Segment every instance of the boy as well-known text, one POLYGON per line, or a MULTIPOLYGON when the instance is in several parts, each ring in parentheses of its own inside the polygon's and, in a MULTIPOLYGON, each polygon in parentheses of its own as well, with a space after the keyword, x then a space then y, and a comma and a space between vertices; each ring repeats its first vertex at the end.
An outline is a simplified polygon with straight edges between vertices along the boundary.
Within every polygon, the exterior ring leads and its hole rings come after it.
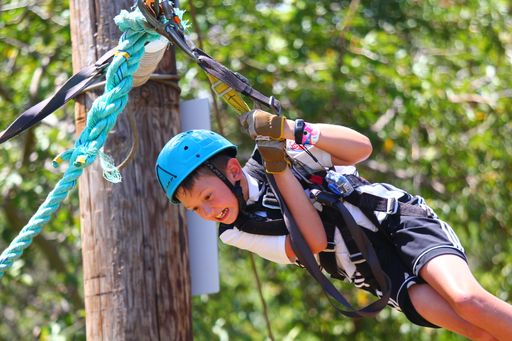
MULTIPOLYGON (((339 226, 338 222, 330 216, 329 209, 310 199, 307 183, 313 180, 313 173, 338 166, 349 166, 365 160, 371 153, 372 148, 368 138, 346 127, 324 124, 310 124, 300 120, 294 121, 256 109, 240 117, 242 125, 256 141, 257 149, 243 168, 236 158, 236 146, 214 132, 202 130, 187 131, 172 138, 161 151, 156 164, 157 177, 168 198, 175 204, 180 203, 205 219, 220 222, 219 232, 221 240, 225 243, 254 252, 265 258, 278 263, 291 264, 296 262, 296 257, 277 201, 264 176, 264 172, 272 173, 280 192, 309 248, 315 256, 333 250, 339 276, 349 280, 359 287, 379 295, 375 282, 363 266, 366 260, 355 260, 350 249, 350 239, 339 226)), ((391 280, 391 295, 388 304, 401 311, 415 324, 430 327, 442 327, 475 340, 508 340, 512 334, 512 306, 498 299, 483 289, 475 279, 468 267, 464 251, 452 229, 438 218, 419 196, 413 196, 389 184, 371 184, 340 167, 339 172, 345 172, 354 196, 349 194, 343 204, 372 244, 383 270, 391 280), (371 198, 376 202, 395 202, 394 209, 362 208, 352 198, 371 198)))

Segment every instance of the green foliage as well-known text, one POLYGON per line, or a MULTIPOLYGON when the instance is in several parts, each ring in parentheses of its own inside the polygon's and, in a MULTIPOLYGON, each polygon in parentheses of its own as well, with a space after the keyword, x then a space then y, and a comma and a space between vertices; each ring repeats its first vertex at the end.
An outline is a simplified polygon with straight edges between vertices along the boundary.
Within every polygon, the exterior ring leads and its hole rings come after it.
MULTIPOLYGON (((510 198, 511 180, 507 165, 511 162, 510 122, 512 62, 512 35, 507 31, 512 22, 510 3, 503 1, 363 1, 351 9, 349 1, 295 1, 282 2, 194 1, 201 33, 208 53, 251 80, 254 86, 265 93, 274 95, 282 101, 285 115, 315 121, 345 124, 370 136, 374 147, 372 159, 360 166, 360 172, 370 180, 390 182, 424 196, 443 218, 455 228, 468 252, 472 269, 485 287, 505 300, 511 301, 512 290, 507 275, 511 271, 510 214, 510 198)), ((376 320, 366 320, 354 323, 334 314, 322 293, 303 289, 317 286, 312 280, 291 269, 265 263, 264 281, 275 338, 302 339, 332 339, 349 336, 358 339, 388 339, 400 335, 400 339, 435 339, 452 340, 458 338, 447 332, 422 329, 410 325, 402 316, 386 311, 376 320), (283 285, 276 294, 272 288, 283 285)), ((208 304, 201 304, 199 297, 194 300, 195 335, 211 335, 217 322, 225 321, 223 328, 228 335, 243 334, 246 339, 261 339, 266 335, 264 325, 255 324, 262 317, 253 317, 248 323, 246 315, 237 318, 238 308, 225 304, 216 313, 213 301, 228 302, 247 300, 256 304, 256 297, 229 285, 242 269, 250 269, 245 257, 235 256, 228 247, 221 252, 226 269, 223 273, 221 293, 208 299, 208 304), (210 331, 197 322, 203 315, 218 316, 210 331), (246 332, 246 324, 259 325, 258 333, 246 332)), ((197 71, 184 61, 181 67, 186 79, 184 96, 196 94, 197 88, 206 85, 202 76, 196 77, 197 71)), ((228 133, 250 151, 251 143, 229 128, 228 133)))
MULTIPOLYGON (((421 1, 392 0, 366 1, 289 0, 281 1, 195 0, 181 3, 189 20, 191 2, 195 7, 197 27, 192 27, 191 39, 199 40, 194 30, 198 28, 207 53, 248 78, 257 89, 280 98, 286 116, 347 125, 369 135, 374 147, 373 157, 359 168, 361 173, 372 181, 387 181, 423 196, 458 233, 469 254, 471 267, 483 286, 505 300, 512 301, 512 257, 510 196, 512 176, 508 171, 512 153, 511 131, 512 83, 512 6, 505 0, 459 1, 455 0, 421 1)), ((77 197, 72 195, 33 245, 3 280, 0 301, 2 316, 0 339, 54 338, 84 339, 83 303, 77 197)), ((0 129, 4 129, 26 107, 48 96, 71 72, 71 47, 69 35, 67 1, 44 0, 26 5, 9 4, 0 6, 0 129)), ((275 338, 281 340, 387 339, 416 340, 460 340, 450 332, 413 327, 402 315, 387 309, 376 318, 353 321, 336 314, 316 283, 302 270, 256 260, 275 338)), ((50 160, 74 141, 72 105, 30 132, 0 146, 0 157, 0 244, 2 251, 22 227, 61 176, 50 167, 50 160)), ((194 333, 197 339, 248 340, 267 338, 266 325, 247 253, 220 244, 221 264, 221 293, 193 298, 194 333)), ((203 73, 178 51, 178 62, 184 98, 207 94, 208 83, 203 73)), ((222 119, 226 135, 242 144, 242 155, 248 155, 253 145, 239 131, 233 113, 223 107, 222 119)), ((359 305, 370 299, 342 283, 336 283, 359 305)))
MULTIPOLYGON (((60 336, 67 339, 81 339, 84 333, 82 282, 81 275, 80 236, 78 217, 78 201, 75 192, 68 198, 60 211, 46 226, 42 236, 36 238, 32 246, 14 266, 14 270, 7 272, 3 279, 0 301, 2 320, 0 324, 0 339, 6 340, 19 339, 55 339, 60 336)), ((67 1, 46 0, 27 5, 16 1, 0 7, 0 109, 0 130, 4 129, 20 113, 30 106, 47 97, 71 75, 71 55, 69 29, 69 14, 67 1)), ((73 106, 69 105, 31 131, 0 146, 0 247, 3 251, 29 219, 61 177, 61 173, 51 168, 51 160, 73 142, 73 106)))

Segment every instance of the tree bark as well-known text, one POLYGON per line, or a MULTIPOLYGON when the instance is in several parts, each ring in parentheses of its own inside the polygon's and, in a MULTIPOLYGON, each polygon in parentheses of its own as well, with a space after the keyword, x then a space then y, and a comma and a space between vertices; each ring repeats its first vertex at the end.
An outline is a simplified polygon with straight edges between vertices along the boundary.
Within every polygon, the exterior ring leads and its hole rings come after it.
MULTIPOLYGON (((112 184, 103 179, 99 160, 88 167, 80 179, 79 183, 87 340, 192 340, 190 279, 188 265, 188 243, 183 210, 169 205, 157 182, 154 170, 155 161, 159 151, 170 137, 179 132, 179 89, 150 81, 144 85, 131 91, 128 104, 108 138, 104 151, 119 164, 127 155, 132 143, 132 134, 126 113, 130 112, 136 119, 139 135, 139 146, 133 159, 121 172, 123 180, 120 184, 112 184)), ((70 0, 73 61, 75 71, 94 62, 104 53, 117 44, 120 32, 112 19, 123 9, 130 9, 132 1, 112 1, 70 0)), ((99 92, 82 95, 76 107, 76 122, 78 132, 84 128, 86 112, 99 92)), ((176 73, 176 64, 173 51, 168 50, 158 70, 164 73, 176 73)))

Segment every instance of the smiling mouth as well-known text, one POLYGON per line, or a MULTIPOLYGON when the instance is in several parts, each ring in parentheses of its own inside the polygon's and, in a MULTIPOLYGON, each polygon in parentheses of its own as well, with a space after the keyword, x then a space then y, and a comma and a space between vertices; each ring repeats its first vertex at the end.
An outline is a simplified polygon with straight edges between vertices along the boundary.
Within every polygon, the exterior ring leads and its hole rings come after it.
POLYGON ((220 214, 215 217, 217 220, 221 221, 226 217, 229 212, 229 209, 228 208, 224 208, 226 209, 222 210, 220 214))

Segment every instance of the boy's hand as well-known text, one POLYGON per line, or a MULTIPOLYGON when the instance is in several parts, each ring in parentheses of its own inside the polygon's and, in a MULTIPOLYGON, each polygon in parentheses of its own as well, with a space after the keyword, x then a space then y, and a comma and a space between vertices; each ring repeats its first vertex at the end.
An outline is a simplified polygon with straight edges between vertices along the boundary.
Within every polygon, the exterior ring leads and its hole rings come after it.
POLYGON ((284 122, 287 117, 274 115, 264 111, 257 109, 246 113, 240 117, 240 122, 243 128, 247 130, 250 136, 254 139, 258 136, 265 136, 270 137, 274 139, 284 139, 284 122))
POLYGON ((285 151, 286 144, 285 140, 275 140, 271 139, 257 138, 256 143, 259 151, 262 157, 266 171, 273 174, 283 172, 289 164, 289 160, 287 155, 285 151))

